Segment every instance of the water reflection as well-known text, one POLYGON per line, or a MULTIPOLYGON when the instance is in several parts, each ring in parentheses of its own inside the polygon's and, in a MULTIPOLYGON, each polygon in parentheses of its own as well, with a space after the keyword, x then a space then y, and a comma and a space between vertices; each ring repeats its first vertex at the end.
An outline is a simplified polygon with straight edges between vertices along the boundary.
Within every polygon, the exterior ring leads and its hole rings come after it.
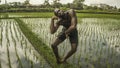
POLYGON ((38 54, 36 50, 35 50, 31 44, 21 31, 16 21, 12 19, 2 19, 0 25, 1 23, 0 27, 1 25, 0 30, 0 40, 1 38, 0 45, 0 66, 1 66, 0 68, 11 68, 9 67, 16 68, 50 68, 49 64, 44 60, 42 56, 39 55, 41 54, 38 54))

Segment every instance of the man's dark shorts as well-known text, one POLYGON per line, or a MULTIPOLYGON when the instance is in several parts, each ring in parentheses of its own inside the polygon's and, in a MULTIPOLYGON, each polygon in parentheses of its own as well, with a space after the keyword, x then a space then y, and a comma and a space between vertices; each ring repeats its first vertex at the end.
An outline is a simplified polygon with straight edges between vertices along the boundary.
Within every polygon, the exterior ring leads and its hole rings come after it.
MULTIPOLYGON (((78 45, 78 32, 76 28, 75 31, 74 29, 71 33, 70 32, 68 36, 69 36, 70 43, 77 43, 78 45)), ((63 41, 66 39, 65 30, 64 30, 58 34, 58 38, 63 41)))

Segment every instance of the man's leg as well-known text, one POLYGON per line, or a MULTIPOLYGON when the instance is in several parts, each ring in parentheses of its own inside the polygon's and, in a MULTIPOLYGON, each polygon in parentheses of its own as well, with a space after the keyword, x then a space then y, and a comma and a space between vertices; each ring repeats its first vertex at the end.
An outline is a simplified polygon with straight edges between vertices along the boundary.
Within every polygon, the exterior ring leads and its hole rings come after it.
POLYGON ((58 37, 53 44, 51 46, 55 55, 57 62, 58 63, 60 63, 60 58, 58 52, 58 47, 57 47, 60 43, 64 41, 65 40, 60 40, 58 37))
POLYGON ((67 62, 65 61, 70 57, 77 51, 78 41, 78 34, 77 29, 73 31, 69 34, 69 38, 71 45, 71 49, 67 54, 61 61, 61 63, 67 62))
POLYGON ((77 45, 79 44, 75 43, 71 43, 71 49, 61 62, 63 63, 66 62, 67 59, 74 54, 77 50, 77 45))

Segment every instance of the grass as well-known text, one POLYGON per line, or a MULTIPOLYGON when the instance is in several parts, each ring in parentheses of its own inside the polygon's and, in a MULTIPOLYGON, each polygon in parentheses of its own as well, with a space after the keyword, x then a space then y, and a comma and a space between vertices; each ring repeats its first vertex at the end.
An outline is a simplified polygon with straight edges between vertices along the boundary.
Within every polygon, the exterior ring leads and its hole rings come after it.
POLYGON ((52 14, 54 13, 48 12, 43 13, 41 12, 33 12, 27 13, 23 12, 25 13, 7 13, 10 15, 18 15, 19 16, 20 15, 24 17, 39 17, 44 18, 48 18, 54 15, 52 14))
MULTIPOLYGON (((4 13, 0 15, 3 15, 3 17, 1 17, 3 19, 3 18, 14 18, 14 17, 22 17, 22 18, 28 18, 29 17, 29 18, 51 18, 54 14, 53 12, 45 12, 43 13, 43 12, 30 12, 28 13, 28 12, 23 12, 23 13, 4 13), (10 17, 10 16, 13 16, 13 17, 10 17), (14 15, 14 16, 13 15, 14 15), (9 16, 9 17, 8 17, 9 16)), ((77 13, 78 18, 116 18, 116 19, 119 19, 120 18, 120 14, 117 14, 117 13, 116 14, 77 13)))
MULTIPOLYGON (((37 50, 39 54, 43 56, 50 65, 54 68, 66 68, 66 66, 68 67, 68 65, 66 65, 62 64, 64 65, 57 65, 56 62, 54 55, 52 51, 46 44, 42 42, 40 38, 36 37, 38 36, 36 35, 27 27, 25 26, 27 26, 24 22, 17 18, 14 19, 18 22, 20 28, 25 35, 31 43, 36 50, 37 50)), ((73 66, 74 65, 69 65, 69 68, 71 68, 72 67, 73 68, 73 66)))
POLYGON ((77 13, 78 18, 112 18, 119 19, 120 17, 120 15, 114 14, 96 14, 84 13, 77 13))

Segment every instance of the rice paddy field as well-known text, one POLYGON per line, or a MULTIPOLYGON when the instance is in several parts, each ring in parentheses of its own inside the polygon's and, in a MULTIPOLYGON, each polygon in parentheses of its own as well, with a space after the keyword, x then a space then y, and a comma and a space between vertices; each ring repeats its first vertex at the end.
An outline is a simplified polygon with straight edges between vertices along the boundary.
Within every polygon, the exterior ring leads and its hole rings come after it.
MULTIPOLYGON (((78 30, 79 36, 79 42, 78 49, 75 55, 74 55, 67 61, 70 62, 72 64, 76 65, 76 67, 82 66, 84 68, 93 68, 91 67, 100 68, 105 68, 110 66, 111 68, 115 68, 120 65, 120 60, 119 62, 120 56, 120 30, 119 23, 120 25, 120 20, 112 19, 107 18, 109 19, 100 18, 102 19, 96 18, 79 18, 78 30)), ((57 36, 60 31, 61 31, 62 27, 60 28, 56 34, 52 35, 50 34, 49 29, 50 22, 50 18, 45 19, 45 18, 30 18, 26 19, 20 19, 23 20, 34 33, 43 39, 44 44, 45 42, 50 48, 50 46, 57 36)), ((60 56, 63 57, 70 49, 69 39, 67 39, 61 44, 60 44, 59 48, 60 56)))
MULTIPOLYGON (((89 14, 88 18, 83 16, 84 17, 79 17, 80 15, 78 14, 78 22, 77 26, 79 38, 79 42, 77 50, 77 52, 67 60, 68 64, 72 65, 73 67, 70 68, 119 68, 120 66, 120 23, 120 19, 117 17, 114 18, 115 15, 113 15, 113 19, 111 15, 110 19, 108 14, 107 18, 104 18, 104 14, 102 17, 90 17, 90 15, 89 14)), ((46 60, 46 56, 43 55, 47 55, 50 56, 52 55, 48 53, 44 54, 40 54, 36 49, 32 43, 29 39, 29 37, 25 36, 25 35, 19 26, 18 21, 16 21, 13 17, 15 16, 11 14, 12 19, 0 19, 0 68, 67 68, 65 67, 55 67, 50 65, 56 63, 54 62, 48 63, 52 60, 46 60)), ((57 38, 57 36, 62 29, 62 25, 58 30, 54 35, 50 34, 50 28, 49 30, 51 18, 49 18, 50 16, 48 18, 44 17, 45 18, 34 17, 33 15, 33 18, 25 16, 19 18, 20 22, 21 20, 26 26, 27 29, 28 27, 30 31, 35 34, 36 38, 37 36, 52 52, 51 47, 51 45, 53 41, 57 38)), ((68 37, 64 42, 59 45, 59 53, 62 58, 71 48, 68 37)), ((43 48, 43 50, 47 52, 48 50, 43 48)), ((40 41, 36 41, 35 43, 36 43, 40 41)), ((1 17, 5 17, 3 16, 1 15, 1 17)), ((39 44, 40 46, 41 48, 41 44, 39 44)), ((56 58, 51 57, 54 59, 56 58)), ((16 16, 19 17, 19 16, 20 15, 16 16)))
POLYGON ((32 45, 24 35, 20 29, 17 23, 14 19, 3 19, 5 20, 0 20, 0 68, 51 68, 47 62, 43 59, 44 58, 39 55, 41 54, 37 54, 39 53, 34 49, 32 45))

